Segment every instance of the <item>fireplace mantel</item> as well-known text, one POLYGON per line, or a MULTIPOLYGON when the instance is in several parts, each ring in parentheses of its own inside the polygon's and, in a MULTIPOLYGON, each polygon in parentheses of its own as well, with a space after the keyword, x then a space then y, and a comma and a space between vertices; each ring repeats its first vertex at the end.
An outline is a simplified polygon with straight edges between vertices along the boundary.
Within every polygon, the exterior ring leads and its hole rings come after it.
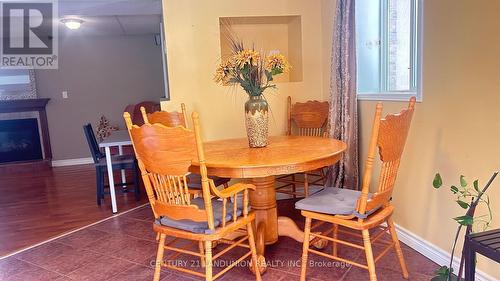
POLYGON ((13 162, 0 165, 0 171, 3 170, 13 171, 21 169, 26 170, 27 167, 33 170, 43 168, 49 168, 51 165, 52 155, 50 143, 50 139, 47 120, 46 109, 45 110, 47 104, 50 99, 46 98, 39 98, 35 99, 28 99, 6 100, 0 100, 0 113, 27 112, 39 112, 40 128, 40 133, 42 137, 42 143, 44 154, 43 160, 27 162, 13 162))
POLYGON ((37 99, 29 99, 7 100, 0 100, 0 112, 17 112, 34 111, 45 110, 46 105, 50 99, 46 98, 39 98, 37 99))

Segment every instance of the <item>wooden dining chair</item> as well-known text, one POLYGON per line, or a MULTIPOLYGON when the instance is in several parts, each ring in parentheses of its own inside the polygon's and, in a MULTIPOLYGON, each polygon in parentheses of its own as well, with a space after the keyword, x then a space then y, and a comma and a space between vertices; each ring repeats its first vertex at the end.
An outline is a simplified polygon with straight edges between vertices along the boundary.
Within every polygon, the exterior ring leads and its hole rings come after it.
POLYGON ((159 123, 169 127, 173 127, 182 126, 188 129, 187 120, 187 114, 185 104, 181 102, 181 112, 175 111, 170 112, 164 111, 156 111, 151 113, 147 113, 146 109, 143 107, 140 108, 144 122, 144 123, 148 123, 152 124, 159 123))
MULTIPOLYGON (((291 97, 289 96, 287 100, 288 108, 288 112, 287 135, 313 136, 320 137, 328 137, 327 126, 328 122, 329 106, 329 102, 309 101, 302 103, 296 103, 292 105, 291 97)), ((276 181, 280 184, 276 190, 277 192, 292 195, 295 199, 297 196, 304 197, 309 196, 309 187, 312 185, 323 185, 326 176, 323 168, 318 170, 299 173, 277 177, 276 181), (299 193, 296 186, 303 185, 304 191, 299 193)))
POLYGON ((129 113, 123 113, 129 131, 149 200, 155 219, 153 230, 159 234, 159 242, 155 267, 154 280, 159 280, 162 266, 212 280, 216 279, 251 255, 252 264, 257 280, 261 280, 260 271, 252 225, 255 218, 254 212, 249 209, 249 190, 256 190, 253 184, 239 183, 225 189, 219 190, 211 179, 207 178, 207 171, 202 140, 200 133, 199 117, 197 113, 192 113, 194 130, 190 130, 181 126, 175 127, 168 127, 161 124, 145 124, 140 127, 132 124, 129 113), (179 267, 173 262, 163 262, 165 249, 174 253, 170 258, 174 259, 181 254, 191 255, 200 258, 205 269, 205 274, 183 267, 179 267), (203 197, 191 198, 187 178, 191 164, 195 160, 199 161, 203 197), (219 272, 214 275, 212 262, 236 247, 240 247, 248 249, 244 254, 219 272), (177 247, 174 243, 178 238, 190 240, 197 243, 199 247, 198 252, 188 248, 177 247), (245 230, 244 236, 236 241, 223 239, 230 233, 245 230), (229 245, 217 253, 212 253, 212 241, 229 245), (166 236, 174 237, 173 241, 166 243, 166 236))
POLYGON ((158 102, 148 101, 143 101, 137 104, 131 104, 127 105, 123 112, 128 112, 131 116, 133 123, 134 124, 138 125, 142 125, 143 124, 143 120, 141 115, 140 108, 143 107, 147 109, 145 110, 151 111, 155 111, 160 110, 160 105, 158 102))
POLYGON ((296 207, 306 219, 305 224, 301 274, 300 280, 305 280, 308 263, 308 253, 312 253, 350 264, 361 268, 368 269, 370 281, 377 280, 375 265, 391 248, 395 248, 404 278, 408 278, 408 272, 392 218, 394 207, 391 202, 395 182, 401 158, 411 123, 416 98, 412 97, 408 107, 399 113, 381 118, 382 110, 382 104, 378 102, 376 109, 365 167, 361 191, 329 187, 309 197, 296 202, 296 207), (366 265, 338 256, 337 243, 365 251, 366 258, 366 265), (375 155, 378 146, 381 165, 380 175, 377 190, 374 194, 369 192, 375 155), (309 244, 319 239, 325 239, 333 242, 332 255, 309 248, 309 244), (338 239, 338 232, 357 235, 362 238, 363 245, 338 239), (387 245, 374 259, 372 248, 373 242, 377 242, 387 245), (311 232, 317 227, 326 223, 334 226, 325 232, 311 232), (339 230, 339 226, 357 231, 361 231, 361 235, 349 231, 339 230), (392 241, 381 239, 388 230, 392 241), (317 220, 315 227, 311 228, 312 220, 317 220), (381 225, 386 222, 386 226, 381 225), (370 234, 371 229, 374 234, 370 234))
MULTIPOLYGON (((144 124, 153 124, 158 123, 168 127, 174 127, 181 126, 185 128, 188 128, 187 120, 188 121, 186 108, 184 103, 181 103, 181 112, 175 111, 170 112, 164 111, 156 111, 152 113, 147 113, 146 109, 142 106, 140 109, 143 118, 144 124)), ((188 177, 188 184, 190 188, 201 190, 201 179, 200 175, 192 173, 188 177)), ((227 189, 230 179, 231 178, 224 178, 213 176, 208 177, 213 180, 216 186, 222 185, 227 189)))

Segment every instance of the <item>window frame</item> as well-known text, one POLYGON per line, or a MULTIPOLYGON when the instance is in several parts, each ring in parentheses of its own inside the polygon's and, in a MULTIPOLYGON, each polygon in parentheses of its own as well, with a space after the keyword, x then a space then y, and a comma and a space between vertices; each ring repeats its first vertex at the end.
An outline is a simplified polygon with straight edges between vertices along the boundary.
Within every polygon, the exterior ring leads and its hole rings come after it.
MULTIPOLYGON (((408 101, 410 97, 415 96, 418 102, 422 102, 423 98, 423 93, 422 89, 423 83, 423 72, 422 68, 423 62, 423 10, 424 0, 416 0, 417 7, 413 7, 416 11, 416 17, 412 17, 413 26, 415 25, 414 21, 417 20, 416 30, 411 39, 411 48, 416 49, 411 52, 411 64, 410 75, 415 77, 409 81, 414 83, 415 91, 391 91, 369 92, 358 92, 357 88, 358 86, 356 82, 357 100, 372 100, 395 101, 408 101), (412 43, 416 40, 416 44, 412 43)), ((381 52, 381 70, 386 66, 387 60, 385 57, 385 52, 381 52)), ((383 88, 386 89, 387 81, 382 80, 387 80, 388 76, 384 78, 381 78, 381 83, 384 83, 383 88)), ((385 47, 387 40, 381 40, 381 49, 385 47)), ((381 37, 384 38, 387 32, 381 31, 381 37)), ((385 5, 386 1, 383 1, 382 5, 385 11, 385 5)), ((386 19, 386 17, 382 15, 382 20, 386 19)))

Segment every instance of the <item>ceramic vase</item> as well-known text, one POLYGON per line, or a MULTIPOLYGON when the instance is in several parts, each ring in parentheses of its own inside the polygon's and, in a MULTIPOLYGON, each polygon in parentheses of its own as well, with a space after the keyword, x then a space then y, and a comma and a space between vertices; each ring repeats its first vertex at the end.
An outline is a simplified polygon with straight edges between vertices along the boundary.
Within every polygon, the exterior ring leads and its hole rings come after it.
POLYGON ((268 143, 268 117, 269 113, 268 108, 268 104, 262 95, 254 96, 249 94, 249 100, 245 104, 245 121, 249 147, 254 148, 265 147, 268 143))

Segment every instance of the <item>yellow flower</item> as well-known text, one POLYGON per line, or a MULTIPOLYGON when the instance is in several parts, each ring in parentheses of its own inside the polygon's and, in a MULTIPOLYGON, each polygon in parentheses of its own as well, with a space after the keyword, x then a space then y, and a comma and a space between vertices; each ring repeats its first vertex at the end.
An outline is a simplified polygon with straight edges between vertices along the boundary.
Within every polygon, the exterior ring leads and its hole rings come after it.
POLYGON ((234 69, 234 65, 232 61, 230 60, 226 60, 221 62, 219 66, 217 67, 213 80, 217 83, 219 83, 223 85, 228 85, 230 84, 229 80, 231 77, 231 73, 234 69))
POLYGON ((279 70, 283 72, 283 73, 287 73, 290 69, 291 67, 287 59, 284 55, 280 54, 271 54, 273 55, 269 55, 266 59, 266 70, 270 71, 275 70, 279 70))
POLYGON ((252 50, 245 49, 235 54, 232 58, 234 65, 241 69, 242 68, 247 64, 257 65, 261 57, 259 52, 252 50))

